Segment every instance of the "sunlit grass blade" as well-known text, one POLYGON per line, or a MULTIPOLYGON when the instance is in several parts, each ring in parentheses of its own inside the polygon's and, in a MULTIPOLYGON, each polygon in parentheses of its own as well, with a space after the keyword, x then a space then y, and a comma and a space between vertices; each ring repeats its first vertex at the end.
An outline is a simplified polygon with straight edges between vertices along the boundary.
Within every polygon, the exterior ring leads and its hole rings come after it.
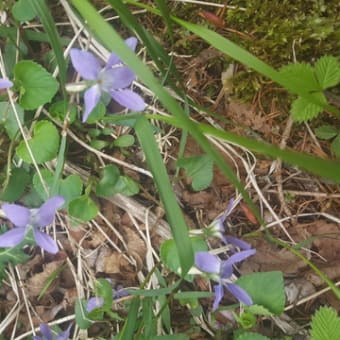
POLYGON ((44 0, 32 0, 31 3, 38 15, 49 38, 49 41, 53 49, 59 69, 59 78, 64 92, 66 81, 66 69, 67 69, 65 60, 63 55, 63 51, 61 45, 61 41, 58 33, 52 16, 44 0))
MULTIPOLYGON (((274 159, 279 158, 285 162, 294 166, 295 165, 314 174, 334 181, 340 183, 340 162, 320 158, 288 149, 281 149, 274 145, 264 142, 241 136, 238 135, 231 132, 225 131, 203 123, 194 123, 201 132, 244 147, 251 151, 259 153, 270 157, 274 159)), ((163 121, 180 128, 181 124, 176 118, 157 115, 147 116, 150 118, 157 119, 163 121)))
POLYGON ((171 39, 172 41, 173 39, 173 27, 172 29, 173 24, 170 17, 170 12, 168 7, 164 0, 155 0, 155 2, 167 26, 168 32, 171 39))
POLYGON ((193 264, 193 252, 191 242, 189 238, 188 230, 182 213, 179 207, 168 176, 161 156, 150 125, 147 119, 141 116, 137 121, 135 127, 137 136, 145 155, 149 167, 151 171, 165 209, 176 245, 182 269, 184 275, 190 269, 193 264))
POLYGON ((126 320, 124 324, 123 328, 119 334, 119 340, 129 340, 134 338, 133 336, 135 332, 135 329, 137 324, 138 310, 140 305, 140 301, 139 297, 135 297, 132 301, 129 307, 129 312, 126 320))
MULTIPOLYGON (((337 115, 340 115, 340 110, 317 99, 318 98, 306 90, 304 79, 295 77, 285 77, 269 65, 262 61, 258 58, 233 42, 217 33, 203 26, 195 24, 185 21, 173 16, 169 16, 173 21, 205 40, 212 46, 234 59, 258 72, 281 85, 289 91, 303 97, 310 102, 319 106, 337 115)), ((129 3, 145 9, 154 14, 162 15, 160 11, 157 9, 134 0, 125 0, 129 3)))
POLYGON ((139 24, 135 17, 131 14, 128 8, 122 1, 118 0, 107 0, 119 15, 122 21, 129 29, 134 31, 139 37, 143 43, 147 50, 150 56, 160 71, 163 78, 161 83, 168 83, 171 87, 178 95, 183 96, 179 88, 175 85, 175 81, 173 79, 177 80, 181 78, 173 62, 173 56, 169 56, 162 46, 143 26, 139 24))
POLYGON ((320 106, 325 109, 337 115, 340 115, 340 110, 317 99, 317 97, 312 95, 306 88, 304 79, 295 77, 285 77, 273 68, 256 57, 244 49, 217 33, 205 27, 187 22, 178 18, 172 17, 175 22, 207 41, 212 46, 236 60, 249 67, 261 74, 271 79, 281 85, 289 91, 298 95, 306 99, 310 102, 320 106))
POLYGON ((240 192, 246 202, 261 221, 261 218, 255 206, 243 186, 239 181, 237 177, 232 170, 224 161, 203 135, 190 120, 178 104, 166 90, 161 85, 156 79, 146 65, 136 57, 136 55, 129 49, 121 38, 113 28, 99 15, 94 7, 84 0, 72 0, 73 4, 87 21, 88 25, 92 31, 104 45, 115 52, 139 77, 155 94, 159 99, 167 110, 175 116, 181 124, 181 127, 189 132, 206 153, 210 155, 216 164, 230 181, 240 192))

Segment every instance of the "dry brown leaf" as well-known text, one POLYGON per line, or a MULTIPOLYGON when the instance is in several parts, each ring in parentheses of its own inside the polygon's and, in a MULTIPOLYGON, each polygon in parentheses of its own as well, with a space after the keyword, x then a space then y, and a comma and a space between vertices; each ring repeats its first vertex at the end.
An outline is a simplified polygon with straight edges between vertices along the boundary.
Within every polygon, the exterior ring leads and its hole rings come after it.
POLYGON ((318 221, 307 227, 307 231, 311 236, 315 236, 320 235, 320 238, 318 238, 313 241, 313 245, 317 248, 317 252, 322 256, 328 261, 333 261, 340 258, 340 226, 334 223, 328 223, 324 221, 318 221))
POLYGON ((124 258, 122 254, 117 252, 112 252, 109 256, 105 256, 103 260, 104 261, 104 265, 103 272, 107 274, 114 274, 118 273, 123 272, 122 268, 129 266, 129 265, 128 261, 124 258))
POLYGON ((137 231, 129 228, 125 228, 124 231, 124 238, 126 239, 127 243, 128 252, 137 262, 140 269, 142 268, 146 254, 147 251, 145 243, 137 233, 137 231))
MULTIPOLYGON (((34 297, 38 296, 45 287, 47 281, 53 273, 57 270, 63 265, 64 261, 54 261, 45 265, 45 266, 42 272, 35 274, 25 282, 27 296, 34 297)), ((46 293, 48 293, 54 290, 59 281, 59 278, 55 278, 57 279, 48 287, 46 293)))
POLYGON ((261 271, 262 272, 277 270, 281 271, 285 274, 293 274, 297 273, 303 269, 307 267, 305 263, 297 258, 294 254, 285 249, 280 250, 272 245, 266 242, 261 240, 257 240, 254 245, 254 242, 251 243, 256 250, 256 254, 250 257, 245 261, 243 263, 240 270, 242 274, 261 271))

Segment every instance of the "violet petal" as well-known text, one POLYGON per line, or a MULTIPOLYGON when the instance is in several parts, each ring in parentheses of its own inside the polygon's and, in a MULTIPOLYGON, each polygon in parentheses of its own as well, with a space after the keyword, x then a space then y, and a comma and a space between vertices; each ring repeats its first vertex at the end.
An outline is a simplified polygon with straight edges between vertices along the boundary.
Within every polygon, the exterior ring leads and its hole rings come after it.
POLYGON ((243 303, 248 306, 253 304, 253 302, 251 298, 247 292, 244 289, 237 285, 231 283, 227 283, 226 286, 226 287, 228 290, 235 298, 243 303))
POLYGON ((232 265, 234 264, 242 261, 248 257, 255 254, 256 252, 256 250, 254 249, 248 249, 250 250, 246 250, 236 253, 233 255, 223 263, 226 265, 232 265))
POLYGON ((130 37, 125 40, 126 45, 133 51, 135 51, 137 46, 138 41, 137 38, 134 37, 130 37))
POLYGON ((130 90, 120 90, 118 91, 111 91, 110 93, 111 97, 121 105, 131 110, 136 111, 142 111, 145 109, 146 105, 143 99, 136 93, 130 90))
POLYGON ((57 243, 48 235, 45 233, 38 231, 40 230, 34 229, 33 232, 34 237, 37 244, 39 246, 46 251, 50 253, 55 254, 59 251, 57 243))
POLYGON ((41 324, 40 325, 40 330, 42 334, 46 339, 47 340, 53 340, 53 335, 51 330, 47 324, 43 323, 41 324))
MULTIPOLYGON (((111 54, 105 68, 111 68, 112 66, 121 62, 121 60, 115 53, 111 53, 111 54)), ((135 37, 131 37, 127 39, 126 38, 125 42, 128 47, 133 51, 135 51, 138 41, 135 37)))
POLYGON ((222 261, 220 273, 220 277, 221 279, 225 279, 230 278, 233 272, 233 268, 232 264, 229 264, 225 262, 227 261, 222 261))
POLYGON ((101 85, 101 89, 109 93, 113 90, 125 88, 131 85, 131 84, 135 78, 134 72, 128 67, 124 66, 105 70, 100 73, 99 78, 101 85))
POLYGON ((30 214, 30 209, 27 208, 20 205, 14 204, 2 204, 2 209, 6 215, 6 216, 15 226, 20 227, 25 227, 29 223, 31 212, 30 214))
POLYGON ((214 273, 218 274, 220 273, 221 261, 218 257, 207 252, 196 252, 195 255, 195 266, 200 270, 204 272, 210 273, 214 273))
POLYGON ((10 80, 2 78, 0 78, 0 89, 5 89, 9 88, 13 86, 13 84, 10 80))
POLYGON ((101 95, 99 86, 98 85, 94 85, 85 91, 84 97, 85 105, 85 110, 83 114, 82 120, 83 124, 88 118, 91 113, 98 103, 100 99, 100 95, 101 95))
POLYGON ((101 297, 93 297, 88 300, 88 302, 86 306, 86 311, 89 313, 95 309, 98 308, 102 307, 104 303, 104 299, 101 297))
POLYGON ((247 250, 251 249, 251 245, 248 243, 238 238, 230 236, 225 236, 224 238, 226 242, 236 246, 237 247, 243 250, 247 250))
POLYGON ((101 66, 99 61, 91 52, 79 50, 79 49, 74 48, 70 50, 70 55, 72 64, 75 69, 80 75, 83 78, 87 80, 96 80, 101 69, 101 66))
POLYGON ((68 340, 70 335, 70 332, 72 325, 71 323, 66 330, 62 332, 57 335, 56 340, 68 340))
POLYGON ((212 310, 213 311, 215 311, 218 307, 223 297, 224 293, 224 289, 222 285, 220 283, 219 285, 215 285, 214 288, 215 296, 213 305, 212 310))
POLYGON ((45 340, 40 336, 33 336, 33 340, 45 340))
POLYGON ((62 206, 65 202, 64 198, 61 196, 54 196, 49 199, 34 213, 32 213, 32 225, 35 227, 41 227, 46 226, 52 223, 55 217, 56 210, 62 206))
POLYGON ((1 235, 0 236, 0 248, 13 247, 19 244, 23 241, 25 237, 26 229, 25 227, 17 227, 8 231, 1 235))
POLYGON ((126 290, 125 288, 123 288, 116 290, 114 289, 112 290, 113 294, 113 300, 122 298, 123 297, 129 296, 129 294, 126 290))

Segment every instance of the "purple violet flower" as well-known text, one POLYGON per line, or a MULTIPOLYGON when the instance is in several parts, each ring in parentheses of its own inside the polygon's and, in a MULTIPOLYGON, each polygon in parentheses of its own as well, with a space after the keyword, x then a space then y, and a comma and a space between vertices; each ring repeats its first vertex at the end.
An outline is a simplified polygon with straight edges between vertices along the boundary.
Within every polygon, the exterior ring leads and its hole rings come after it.
POLYGON ((101 297, 93 297, 89 299, 86 306, 86 311, 89 313, 93 311, 94 309, 101 308, 104 304, 104 299, 101 297))
MULTIPOLYGON (((104 299, 101 297, 93 297, 89 299, 86 306, 86 311, 89 313, 93 311, 94 309, 101 308, 104 304, 104 299)), ((113 300, 119 299, 123 297, 127 296, 130 294, 124 289, 126 288, 120 288, 116 290, 114 289, 112 289, 113 296, 113 300)))
POLYGON ((10 247, 14 247, 23 241, 28 230, 31 226, 33 229, 33 235, 37 244, 46 251, 54 254, 58 252, 58 247, 55 241, 47 234, 39 231, 39 228, 46 226, 52 223, 54 219, 56 211, 59 208, 66 202, 62 196, 55 196, 47 200, 39 209, 30 209, 20 205, 14 204, 3 204, 2 209, 8 218, 16 227, 0 235, 0 248, 10 247))
MULTIPOLYGON (((40 331, 42 335, 43 336, 33 336, 33 340, 53 340, 54 338, 53 334, 51 330, 47 324, 43 323, 41 324, 40 325, 40 331)), ((55 339, 58 340, 68 340, 69 338, 70 331, 72 324, 70 324, 68 328, 65 331, 58 333, 55 339)))
POLYGON ((225 221, 229 215, 233 206, 234 202, 234 199, 231 199, 229 202, 227 207, 224 213, 213 221, 208 228, 209 228, 209 235, 214 236, 219 238, 226 244, 231 244, 243 250, 247 250, 251 249, 251 245, 248 243, 238 238, 230 236, 224 236, 224 225, 225 221))
POLYGON ((5 89, 9 88, 13 86, 13 83, 9 80, 4 78, 0 78, 0 89, 5 89))
MULTIPOLYGON (((111 54, 107 63, 104 67, 101 67, 100 61, 90 52, 73 48, 70 52, 71 61, 74 67, 81 77, 90 82, 92 86, 86 90, 84 95, 85 107, 85 111, 81 120, 85 122, 92 111, 99 102, 101 94, 104 92, 108 93, 113 99, 121 105, 129 109, 136 111, 141 111, 145 109, 145 102, 138 94, 126 88, 129 87, 135 78, 135 74, 130 68, 123 66, 120 58, 114 53, 111 54)), ((137 45, 137 38, 131 37, 124 41, 134 52, 137 45)))
POLYGON ((223 297, 225 288, 241 302, 247 305, 251 305, 253 302, 251 298, 246 291, 237 285, 233 283, 229 280, 233 273, 233 265, 238 262, 240 262, 252 255, 257 251, 254 249, 250 249, 239 252, 233 255, 227 260, 223 261, 217 256, 213 255, 208 252, 197 252, 195 255, 195 264, 198 269, 208 274, 210 278, 214 281, 218 282, 218 284, 214 286, 215 297, 212 310, 214 311, 217 309, 220 302, 223 297))

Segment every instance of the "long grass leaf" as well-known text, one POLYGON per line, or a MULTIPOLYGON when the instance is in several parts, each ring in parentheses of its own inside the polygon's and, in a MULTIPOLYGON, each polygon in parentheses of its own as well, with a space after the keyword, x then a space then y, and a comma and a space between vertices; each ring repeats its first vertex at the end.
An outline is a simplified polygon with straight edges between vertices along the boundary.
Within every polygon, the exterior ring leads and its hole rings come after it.
MULTIPOLYGON (((320 100, 306 89, 305 82, 303 78, 284 76, 269 65, 262 61, 258 58, 233 42, 217 33, 203 26, 195 24, 185 21, 173 16, 170 16, 171 20, 195 34, 203 39, 212 46, 234 59, 258 72, 281 85, 289 91, 302 97, 303 97, 310 102, 319 106, 337 115, 340 115, 340 110, 320 100)), ((147 10, 156 15, 161 15, 161 12, 157 9, 134 0, 126 0, 126 2, 147 10)))
POLYGON ((62 86, 64 92, 66 81, 66 63, 63 54, 63 50, 61 46, 61 41, 52 16, 44 0, 31 0, 31 4, 35 10, 38 15, 49 38, 50 43, 54 52, 59 69, 59 78, 62 86))
POLYGON ((221 170, 230 181, 241 193, 246 202, 257 216, 260 221, 261 219, 257 210, 244 188, 233 171, 223 160, 215 149, 214 149, 203 135, 190 120, 178 104, 166 90, 161 85, 156 79, 146 65, 137 58, 135 54, 131 51, 113 28, 106 22, 103 19, 89 2, 84 0, 72 0, 73 4, 87 21, 87 23, 93 32, 103 44, 116 53, 140 78, 156 95, 162 103, 181 123, 181 127, 187 130, 193 137, 207 154, 209 154, 221 170))
MULTIPOLYGON (((274 145, 264 142, 241 136, 231 132, 222 130, 206 124, 200 123, 194 123, 199 130, 203 133, 244 147, 251 151, 265 155, 275 159, 279 158, 285 162, 294 166, 294 165, 311 173, 334 181, 340 183, 340 162, 320 158, 310 155, 287 149, 281 149, 274 145)), ((180 128, 182 124, 174 117, 168 117, 157 115, 147 115, 147 117, 163 121, 180 128)))
POLYGON ((153 175, 154 180, 158 189, 162 202, 166 211, 169 222, 176 245, 182 269, 185 273, 193 266, 193 252, 191 242, 188 233, 188 229, 181 211, 179 207, 168 176, 161 156, 150 125, 147 119, 143 117, 140 117, 135 124, 136 133, 141 146, 143 150, 149 167, 153 175))

